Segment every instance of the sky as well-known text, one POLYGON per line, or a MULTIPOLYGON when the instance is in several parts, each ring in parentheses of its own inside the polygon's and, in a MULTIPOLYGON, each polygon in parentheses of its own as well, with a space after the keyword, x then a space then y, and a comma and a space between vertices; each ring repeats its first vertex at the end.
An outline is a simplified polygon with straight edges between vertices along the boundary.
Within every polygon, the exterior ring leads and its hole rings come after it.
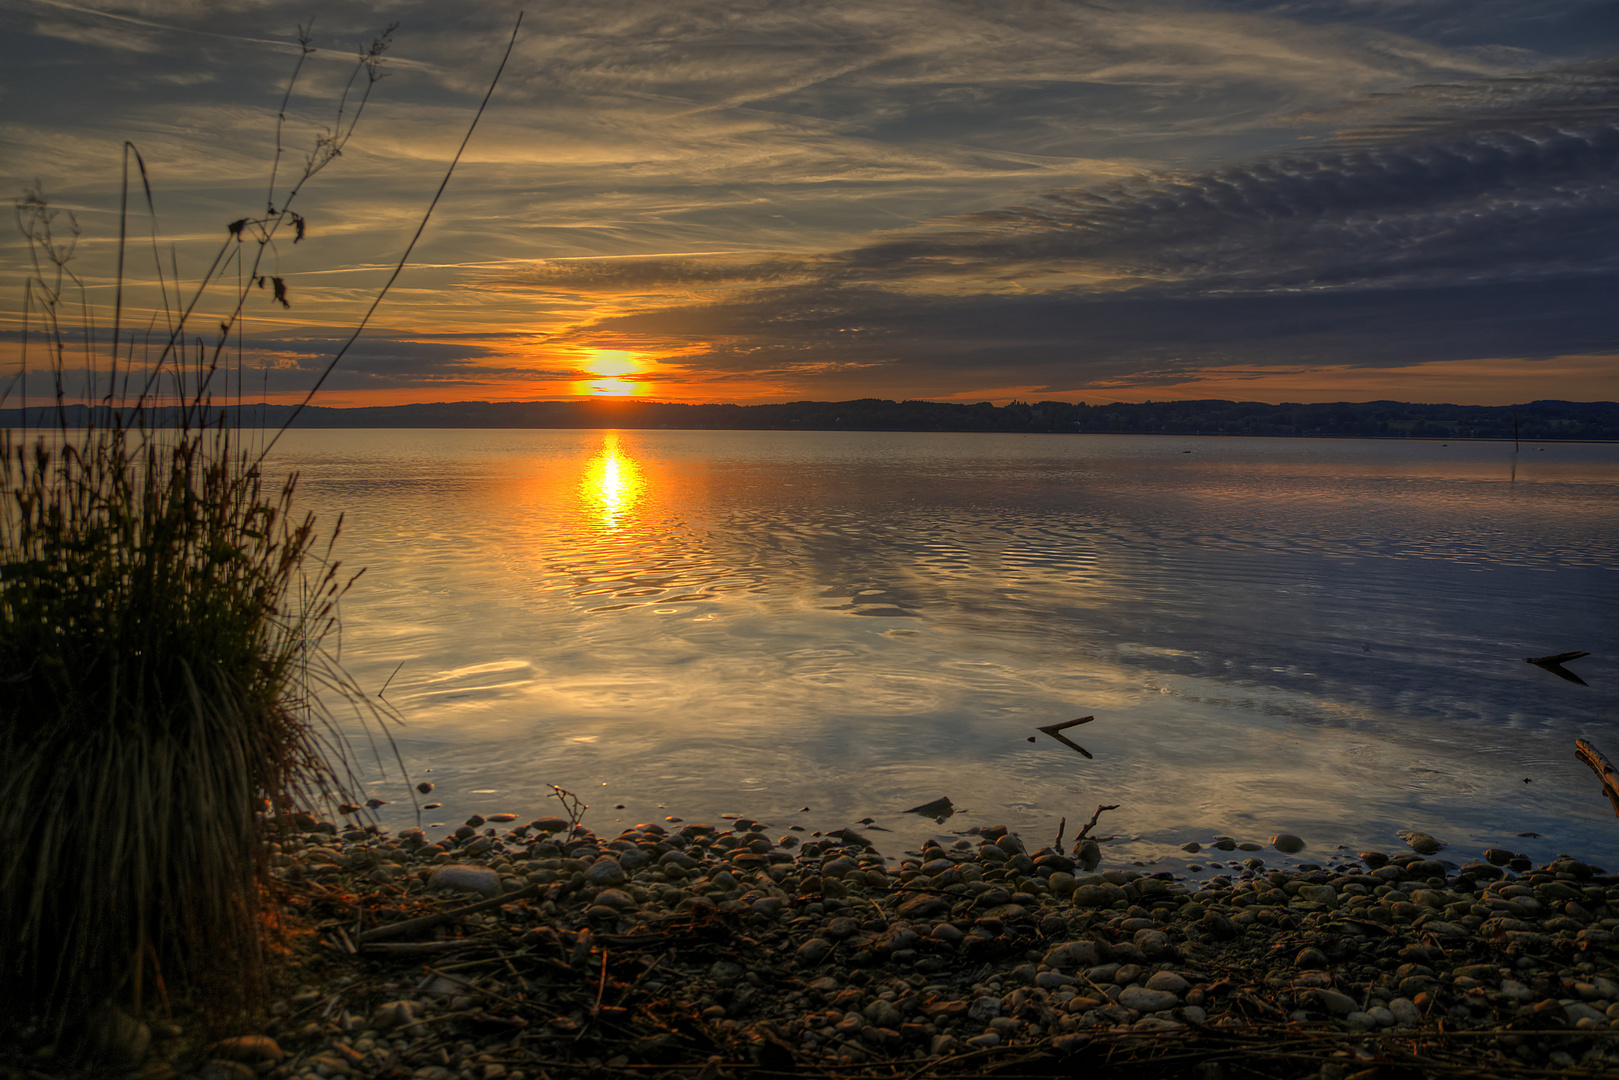
MULTIPOLYGON (((319 381, 411 242, 504 54, 521 5, 327 0, 307 8, 275 0, 0 1, 0 186, 15 203, 42 191, 58 242, 79 229, 57 315, 73 341, 89 323, 104 344, 113 321, 124 142, 144 161, 155 216, 133 174, 120 320, 124 370, 146 370, 217 254, 226 260, 183 327, 188 363, 207 362, 245 289, 222 361, 231 394, 338 405, 630 395, 663 401, 747 403, 861 398, 1110 402, 1202 398, 1308 402, 1388 399, 1475 404, 1619 398, 1619 4, 1608 0, 770 0, 604 0, 530 8, 494 94, 404 269, 340 364, 319 381), (302 216, 303 239, 286 217, 266 244, 254 222, 272 205, 302 216), (393 23, 373 81, 356 60, 393 23), (286 199, 313 155, 330 159, 286 199)), ((29 243, 9 224, 0 237, 0 390, 18 404, 24 364, 35 402, 48 381, 29 243)))

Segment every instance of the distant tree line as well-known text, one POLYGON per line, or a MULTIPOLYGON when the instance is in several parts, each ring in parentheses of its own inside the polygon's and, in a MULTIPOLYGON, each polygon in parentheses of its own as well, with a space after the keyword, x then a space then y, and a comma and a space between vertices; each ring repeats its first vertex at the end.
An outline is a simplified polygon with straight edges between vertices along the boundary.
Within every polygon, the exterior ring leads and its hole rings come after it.
MULTIPOLYGON (((1499 439, 1521 438, 1527 440, 1619 440, 1619 403, 1546 401, 1496 407, 1378 401, 1365 403, 1281 404, 1211 400, 1092 405, 1054 401, 969 404, 875 399, 757 405, 679 404, 620 399, 590 399, 546 402, 463 402, 356 408, 306 407, 293 423, 296 428, 643 428, 743 430, 906 431, 1499 439)), ((292 406, 248 404, 216 409, 211 417, 250 427, 280 427, 292 414, 292 406)), ((70 426, 111 419, 108 408, 65 407, 70 426)), ((59 419, 56 406, 28 408, 28 426, 54 426, 59 419)), ((18 427, 23 419, 22 409, 0 410, 0 426, 18 427)), ((164 424, 175 418, 159 410, 148 418, 164 424)))

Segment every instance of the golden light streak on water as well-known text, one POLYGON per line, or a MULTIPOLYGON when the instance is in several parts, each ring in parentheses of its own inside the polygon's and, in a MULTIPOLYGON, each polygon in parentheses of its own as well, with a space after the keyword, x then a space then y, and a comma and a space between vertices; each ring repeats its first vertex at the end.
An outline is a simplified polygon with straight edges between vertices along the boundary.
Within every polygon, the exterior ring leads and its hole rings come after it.
POLYGON ((604 433, 600 452, 588 461, 580 485, 580 495, 605 528, 616 529, 626 526, 646 491, 647 483, 644 472, 635 460, 622 450, 618 431, 609 430, 604 433))

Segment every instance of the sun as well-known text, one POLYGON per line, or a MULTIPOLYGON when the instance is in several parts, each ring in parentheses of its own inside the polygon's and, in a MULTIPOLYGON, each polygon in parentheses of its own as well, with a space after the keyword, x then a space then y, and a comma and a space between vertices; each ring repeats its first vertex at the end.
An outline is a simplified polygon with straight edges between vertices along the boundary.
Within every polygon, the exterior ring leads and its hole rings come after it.
POLYGON ((599 378, 581 383, 581 387, 593 396, 632 396, 639 392, 639 384, 622 376, 637 374, 643 369, 643 364, 633 353, 607 350, 593 350, 585 365, 588 370, 599 378))

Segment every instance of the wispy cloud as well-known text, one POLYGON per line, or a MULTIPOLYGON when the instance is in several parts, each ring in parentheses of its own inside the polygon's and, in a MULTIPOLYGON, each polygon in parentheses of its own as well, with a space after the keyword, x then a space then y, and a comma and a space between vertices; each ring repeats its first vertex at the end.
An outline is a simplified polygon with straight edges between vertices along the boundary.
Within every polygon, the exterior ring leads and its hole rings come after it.
MULTIPOLYGON (((981 0, 837 0, 739 9, 726 0, 607 0, 532 12, 499 94, 392 301, 398 317, 353 358, 354 385, 396 389, 561 384, 591 349, 628 349, 646 360, 642 379, 675 394, 722 386, 751 394, 957 396, 1007 386, 1167 385, 1210 366, 1336 365, 1619 351, 1596 294, 1613 276, 1619 154, 1619 64, 1600 54, 1597 1, 1194 0, 1000 5, 981 0)), ((0 0, 9 117, 0 128, 0 181, 19 188, 39 175, 87 225, 86 262, 108 253, 120 144, 134 137, 157 180, 161 230, 182 268, 213 254, 226 223, 259 206, 297 21, 275 4, 148 0, 112 5, 0 0)), ((276 363, 295 374, 323 328, 350 318, 409 238, 480 94, 517 6, 504 0, 472 9, 412 6, 354 144, 301 198, 312 239, 265 252, 293 288, 294 310, 250 308, 256 330, 284 329, 276 363)), ((332 0, 316 20, 317 43, 282 133, 291 168, 331 118, 353 51, 393 17, 389 4, 332 0)), ((0 255, 0 289, 16 289, 22 264, 0 255)))

